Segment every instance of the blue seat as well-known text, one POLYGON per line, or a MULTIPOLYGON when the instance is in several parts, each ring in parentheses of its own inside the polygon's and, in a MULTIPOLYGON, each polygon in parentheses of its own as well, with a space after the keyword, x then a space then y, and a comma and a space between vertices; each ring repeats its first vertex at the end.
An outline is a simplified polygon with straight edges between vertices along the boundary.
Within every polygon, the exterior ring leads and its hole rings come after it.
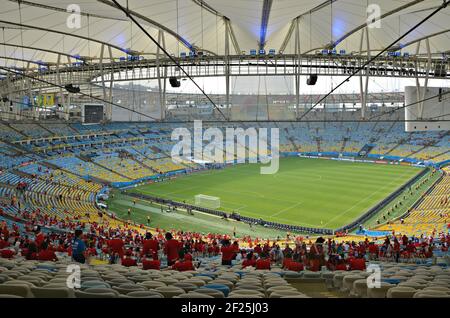
POLYGON ((57 271, 58 270, 54 265, 46 264, 39 264, 35 267, 38 269, 42 269, 47 270, 51 272, 57 271))
POLYGON ((81 289, 84 290, 88 288, 111 288, 110 284, 107 283, 102 281, 86 281, 81 283, 81 289))
POLYGON ((383 279, 380 281, 387 283, 398 285, 401 281, 399 279, 395 279, 385 278, 387 279, 383 279))
POLYGON ((246 273, 242 271, 236 271, 235 274, 238 274, 240 277, 241 279, 243 275, 244 277, 246 273))
POLYGON ((199 273, 194 275, 195 276, 204 276, 209 277, 213 279, 215 279, 216 275, 213 273, 199 273))
POLYGON ((227 297, 230 291, 229 287, 225 285, 219 284, 207 284, 207 285, 200 287, 204 289, 205 288, 214 289, 220 291, 224 294, 225 297, 227 297))

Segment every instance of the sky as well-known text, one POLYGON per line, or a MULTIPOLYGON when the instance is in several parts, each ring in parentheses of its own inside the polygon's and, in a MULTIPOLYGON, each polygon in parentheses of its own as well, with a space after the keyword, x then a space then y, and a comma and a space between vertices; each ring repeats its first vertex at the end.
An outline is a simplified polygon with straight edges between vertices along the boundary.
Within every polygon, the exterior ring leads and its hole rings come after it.
MULTIPOLYGON (((235 94, 257 94, 261 95, 270 94, 295 94, 294 80, 293 76, 242 76, 238 77, 231 77, 230 93, 235 94)), ((369 93, 392 92, 403 92, 405 86, 416 86, 415 79, 373 77, 369 79, 369 93)), ((309 86, 306 84, 307 76, 301 76, 300 85, 300 94, 325 94, 341 83, 346 77, 340 76, 331 77, 329 76, 319 76, 316 86, 309 86)), ((209 77, 207 78, 195 78, 196 83, 208 94, 225 94, 226 90, 224 77, 209 77)), ((335 93, 359 94, 360 88, 360 82, 359 77, 354 77, 337 89, 335 93)), ((201 93, 198 89, 189 79, 181 80, 181 88, 173 88, 167 82, 167 90, 170 92, 187 93, 201 93)), ((428 83, 428 87, 450 87, 450 80, 434 79, 430 79, 428 83)), ((151 87, 157 87, 157 81, 149 81, 139 83, 151 87)), ((424 78, 419 82, 424 86, 424 78)))

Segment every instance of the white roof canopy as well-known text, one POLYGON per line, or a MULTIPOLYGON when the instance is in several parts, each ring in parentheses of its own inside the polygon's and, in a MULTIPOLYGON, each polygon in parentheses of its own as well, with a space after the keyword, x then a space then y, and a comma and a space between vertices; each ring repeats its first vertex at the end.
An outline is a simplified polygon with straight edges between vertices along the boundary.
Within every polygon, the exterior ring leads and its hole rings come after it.
MULTIPOLYGON (((137 14, 137 19, 151 35, 158 39, 158 30, 164 30, 167 51, 175 55, 189 51, 189 45, 220 55, 225 53, 226 18, 229 21, 239 49, 246 51, 259 48, 264 2, 272 2, 266 7, 267 29, 265 33, 266 49, 280 50, 285 42, 284 53, 294 53, 295 43, 295 31, 287 38, 294 19, 298 18, 301 53, 325 47, 328 44, 343 39, 335 48, 359 52, 361 35, 367 20, 367 5, 378 4, 382 15, 387 15, 381 21, 381 28, 369 28, 370 50, 381 50, 442 4, 441 0, 264 0, 119 0, 120 4, 137 14)), ((57 62, 59 52, 63 57, 76 55, 100 58, 102 44, 111 45, 113 57, 124 56, 127 49, 150 55, 157 52, 156 45, 118 9, 105 3, 112 0, 85 0, 78 2, 81 12, 79 29, 68 28, 67 22, 72 16, 67 10, 74 0, 29 0, 25 1, 11 0, 0 0, 0 42, 7 45, 0 44, 0 65, 25 67, 28 61, 57 62)), ((414 43, 403 50, 414 54, 416 50, 416 40, 432 35, 429 46, 433 54, 450 50, 450 18, 450 8, 445 8, 403 40, 401 44, 414 43)), ((424 54, 427 47, 422 44, 419 53, 424 54)), ((235 49, 230 43, 230 53, 235 54, 235 49)))

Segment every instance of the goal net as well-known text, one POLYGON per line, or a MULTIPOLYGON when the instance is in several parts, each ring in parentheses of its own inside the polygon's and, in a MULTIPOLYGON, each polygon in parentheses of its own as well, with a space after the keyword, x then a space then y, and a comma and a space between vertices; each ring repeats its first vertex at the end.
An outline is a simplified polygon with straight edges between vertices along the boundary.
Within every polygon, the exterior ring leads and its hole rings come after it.
POLYGON ((220 208, 220 198, 218 197, 210 196, 202 194, 197 194, 199 195, 195 195, 195 205, 203 207, 212 209, 216 209, 220 208))

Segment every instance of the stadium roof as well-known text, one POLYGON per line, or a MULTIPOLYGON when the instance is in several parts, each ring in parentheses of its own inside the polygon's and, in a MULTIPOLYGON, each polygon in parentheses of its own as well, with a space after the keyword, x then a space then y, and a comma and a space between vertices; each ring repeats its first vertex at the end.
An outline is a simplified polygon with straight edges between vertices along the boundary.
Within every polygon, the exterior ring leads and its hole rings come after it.
MULTIPOLYGON (((337 49, 360 52, 361 33, 365 30, 368 4, 379 4, 381 11, 381 28, 369 28, 370 50, 381 50, 442 4, 441 0, 245 0, 118 0, 120 4, 128 8, 151 35, 158 39, 158 30, 164 30, 166 46, 169 52, 176 55, 193 47, 221 55, 225 53, 225 33, 231 34, 230 53, 263 47, 294 54, 295 42, 295 21, 299 22, 300 48, 302 53, 313 52, 332 43, 337 44, 337 49)), ((79 29, 71 29, 66 24, 71 15, 66 10, 75 0, 0 0, 0 65, 26 67, 26 61, 57 62, 59 52, 63 59, 70 56, 100 57, 102 44, 109 46, 114 57, 124 56, 128 50, 139 52, 149 58, 157 52, 155 44, 114 5, 111 0, 82 0, 77 3, 81 10, 81 24, 79 29)), ((429 36, 431 53, 440 53, 450 50, 450 29, 449 8, 441 11, 402 41, 399 45, 404 45, 429 36)), ((416 44, 403 49, 413 54, 416 50, 416 44)), ((426 54, 426 44, 420 46, 420 54, 426 54)), ((109 57, 109 48, 103 53, 109 57)))

